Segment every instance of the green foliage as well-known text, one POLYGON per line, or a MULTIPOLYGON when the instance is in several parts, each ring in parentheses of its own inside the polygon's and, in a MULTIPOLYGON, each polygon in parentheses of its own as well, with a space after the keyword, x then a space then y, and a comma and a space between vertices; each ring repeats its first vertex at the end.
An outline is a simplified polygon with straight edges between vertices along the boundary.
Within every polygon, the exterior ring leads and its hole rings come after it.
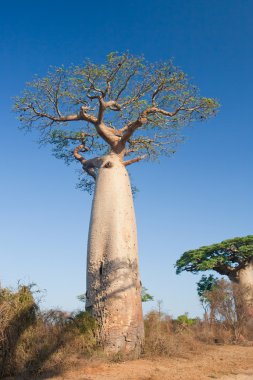
POLYGON ((85 311, 80 311, 77 313, 71 318, 73 322, 73 326, 78 329, 78 330, 81 334, 85 334, 90 332, 94 333, 94 332, 96 328, 96 322, 95 318, 91 316, 89 312, 85 311))
POLYGON ((188 313, 185 313, 185 314, 178 316, 176 320, 175 320, 177 324, 178 324, 185 327, 190 326, 192 326, 200 321, 199 320, 198 318, 189 318, 188 313))
POLYGON ((8 308, 9 318, 17 318, 21 317, 24 321, 24 323, 28 323, 34 319, 36 314, 37 306, 34 299, 33 290, 34 284, 28 285, 23 285, 19 284, 17 290, 15 291, 9 288, 0 288, 0 307, 7 310, 8 308))
POLYGON ((142 286, 141 297, 142 302, 144 302, 153 301, 154 299, 154 297, 147 292, 148 289, 147 288, 142 286))
POLYGON ((235 276, 237 271, 246 266, 253 258, 253 235, 249 235, 244 237, 238 237, 231 239, 225 240, 219 243, 208 246, 204 246, 194 250, 190 250, 184 253, 176 263, 176 269, 177 275, 183 271, 188 271, 194 273, 201 271, 212 270, 218 271, 217 272, 222 275, 235 276))
MULTIPOLYGON (((147 62, 143 56, 136 57, 128 53, 121 54, 114 52, 109 54, 104 64, 96 64, 87 59, 82 65, 66 67, 51 67, 44 78, 35 77, 32 81, 27 83, 23 94, 16 98, 14 108, 18 116, 21 128, 29 131, 33 129, 38 131, 40 144, 51 144, 54 156, 68 164, 74 161, 73 150, 80 143, 86 147, 81 149, 79 153, 85 153, 85 160, 108 153, 108 144, 95 127, 101 110, 101 99, 111 105, 107 107, 103 120, 104 126, 119 131, 139 119, 147 109, 156 108, 156 112, 150 110, 144 124, 135 131, 134 135, 126 140, 126 153, 132 157, 136 155, 145 155, 149 159, 155 159, 162 155, 170 155, 174 153, 176 145, 183 140, 180 132, 182 127, 190 125, 196 121, 203 121, 216 114, 219 105, 216 100, 200 96, 197 87, 191 84, 186 74, 180 69, 174 65, 172 61, 152 63, 147 62), (90 117, 84 117, 88 112, 90 117)), ((92 191, 92 186, 87 177, 83 177, 78 187, 92 191)))
POLYGON ((79 301, 85 303, 86 301, 86 294, 84 293, 79 295, 78 294, 77 298, 79 301))
POLYGON ((197 292, 199 296, 200 300, 201 303, 205 310, 206 310, 209 303, 208 292, 212 291, 217 285, 219 280, 211 274, 212 275, 206 276, 207 275, 202 275, 201 279, 197 282, 197 292))
POLYGON ((217 284, 218 278, 214 277, 212 274, 208 276, 202 275, 201 279, 197 282, 197 292, 200 298, 201 299, 206 291, 211 291, 217 284))

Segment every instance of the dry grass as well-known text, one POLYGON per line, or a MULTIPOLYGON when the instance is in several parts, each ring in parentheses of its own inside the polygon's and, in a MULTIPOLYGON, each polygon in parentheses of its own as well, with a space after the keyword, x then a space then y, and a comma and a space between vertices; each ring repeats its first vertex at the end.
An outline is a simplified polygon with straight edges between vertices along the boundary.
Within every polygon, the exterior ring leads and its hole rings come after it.
POLYGON ((204 346, 218 344, 251 344, 247 341, 251 336, 249 329, 245 330, 245 335, 235 336, 234 325, 228 325, 227 321, 211 323, 197 319, 190 319, 186 315, 174 320, 168 316, 162 315, 156 311, 152 311, 145 317, 145 339, 144 356, 149 358, 156 357, 186 357, 193 352, 197 353, 203 350, 204 346))
POLYGON ((189 326, 177 323, 178 322, 172 320, 169 316, 161 316, 157 311, 152 311, 145 317, 145 339, 144 356, 149 357, 157 356, 166 357, 185 357, 190 352, 196 352, 200 350, 201 344, 199 339, 197 339, 193 326, 189 326))
MULTIPOLYGON (((59 310, 52 310, 41 312, 34 299, 32 288, 28 286, 19 286, 16 291, 0 288, 0 378, 8 377, 24 379, 48 378, 59 375, 65 371, 79 364, 90 367, 109 360, 118 362, 127 359, 122 355, 117 355, 111 358, 106 357, 96 344, 95 337, 96 324, 91 316, 85 312, 73 314, 66 313, 59 310)), ((144 358, 187 358, 193 354, 203 352, 208 345, 234 343, 234 329, 225 322, 210 323, 209 321, 201 321, 197 319, 191 319, 186 315, 175 320, 156 311, 152 311, 145 318, 145 333, 146 337, 143 355, 144 358)), ((246 338, 241 337, 238 341, 242 342, 251 335, 247 334, 246 338)))
POLYGON ((0 289, 0 378, 11 376, 18 376, 25 379, 38 377, 41 372, 46 372, 56 374, 65 369, 80 357, 84 358, 88 358, 92 356, 96 350, 96 344, 94 336, 95 322, 86 312, 81 312, 71 315, 58 310, 52 310, 45 312, 41 312, 35 302, 31 288, 26 286, 19 286, 18 290, 14 291, 9 289, 0 289))

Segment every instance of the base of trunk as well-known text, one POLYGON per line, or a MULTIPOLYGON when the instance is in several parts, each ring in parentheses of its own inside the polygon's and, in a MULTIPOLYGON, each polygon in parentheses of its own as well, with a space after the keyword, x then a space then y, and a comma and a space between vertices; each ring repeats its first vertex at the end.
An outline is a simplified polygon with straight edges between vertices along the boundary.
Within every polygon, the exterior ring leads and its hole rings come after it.
POLYGON ((107 353, 116 353, 120 352, 128 354, 132 353, 134 357, 138 357, 142 349, 144 337, 144 329, 140 294, 141 288, 138 273, 138 269, 136 263, 120 260, 106 261, 100 269, 100 276, 99 281, 93 281, 98 286, 89 292, 89 302, 93 297, 93 303, 87 304, 86 308, 97 321, 97 340, 107 353))

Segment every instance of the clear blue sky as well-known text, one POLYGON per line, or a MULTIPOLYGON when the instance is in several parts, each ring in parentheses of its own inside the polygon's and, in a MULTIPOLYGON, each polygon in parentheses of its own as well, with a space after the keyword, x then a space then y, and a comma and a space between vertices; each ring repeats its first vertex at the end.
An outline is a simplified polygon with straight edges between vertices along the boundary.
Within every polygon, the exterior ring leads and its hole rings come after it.
MULTIPOLYGON (((222 106, 217 118, 186 131, 187 139, 171 160, 161 160, 160 164, 138 164, 131 170, 133 179, 140 191, 135 200, 138 226, 141 276, 143 283, 157 300, 163 300, 163 309, 174 316, 189 310, 191 316, 202 313, 196 293, 197 276, 190 274, 175 275, 174 262, 186 250, 236 236, 252 234, 253 216, 253 182, 252 175, 253 157, 252 98, 253 84, 253 2, 245 0, 181 0, 99 1, 47 1, 15 0, 1 3, 0 25, 1 127, 0 152, 1 156, 0 239, 0 279, 3 286, 15 286, 18 280, 37 283, 40 288, 48 290, 43 307, 58 307, 71 310, 82 306, 75 297, 85 291, 86 244, 91 201, 89 196, 75 189, 76 171, 52 157, 48 149, 39 149, 32 135, 23 135, 17 128, 18 124, 11 110, 12 97, 19 94, 34 74, 45 75, 49 65, 78 64, 86 57, 101 63, 108 52, 129 50, 134 54, 144 54, 148 60, 153 61, 174 57, 177 64, 192 77, 204 96, 218 98, 222 106)), ((145 310, 157 305, 151 302, 145 310)))

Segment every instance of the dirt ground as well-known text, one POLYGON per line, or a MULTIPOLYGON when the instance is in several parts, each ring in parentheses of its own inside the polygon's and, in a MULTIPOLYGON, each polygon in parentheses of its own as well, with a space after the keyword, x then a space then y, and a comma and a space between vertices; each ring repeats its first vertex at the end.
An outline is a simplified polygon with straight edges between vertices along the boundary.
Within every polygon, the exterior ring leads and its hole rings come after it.
POLYGON ((163 358, 143 359, 118 363, 108 363, 104 364, 92 363, 88 365, 80 363, 77 368, 67 372, 61 376, 47 377, 47 379, 56 380, 129 380, 208 380, 212 379, 227 380, 253 380, 253 347, 237 346, 207 346, 203 352, 197 354, 193 353, 181 358, 163 358))

